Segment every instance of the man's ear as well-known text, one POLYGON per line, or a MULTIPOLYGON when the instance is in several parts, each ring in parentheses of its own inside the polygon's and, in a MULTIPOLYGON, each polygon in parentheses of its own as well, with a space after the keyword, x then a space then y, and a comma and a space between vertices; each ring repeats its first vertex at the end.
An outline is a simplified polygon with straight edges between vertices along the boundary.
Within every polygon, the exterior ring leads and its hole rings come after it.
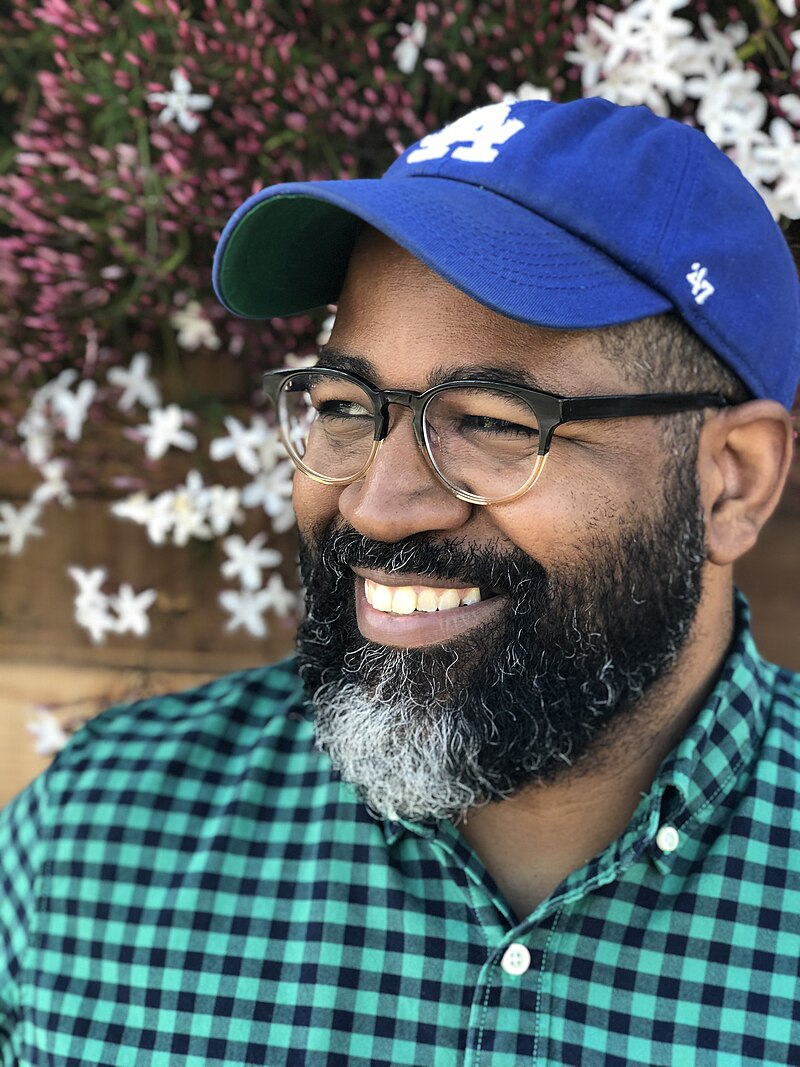
POLYGON ((782 405, 770 400, 755 400, 723 409, 708 418, 701 432, 698 454, 698 468, 706 521, 706 547, 709 561, 721 565, 731 564, 754 544, 762 527, 777 505, 787 476, 793 453, 793 431, 789 414, 782 405))

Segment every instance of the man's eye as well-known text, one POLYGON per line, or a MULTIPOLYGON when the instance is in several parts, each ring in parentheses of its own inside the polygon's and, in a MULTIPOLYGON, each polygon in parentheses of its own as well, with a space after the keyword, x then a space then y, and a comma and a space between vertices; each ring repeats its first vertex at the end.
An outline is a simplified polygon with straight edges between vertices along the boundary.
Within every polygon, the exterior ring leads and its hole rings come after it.
POLYGON ((484 416, 464 416, 463 423, 463 429, 468 432, 477 432, 492 435, 508 437, 519 437, 530 438, 538 434, 538 430, 533 427, 506 420, 484 416))
POLYGON ((363 418, 372 419, 372 413, 362 404, 356 401, 342 400, 325 400, 316 405, 319 418, 338 418, 342 419, 363 418))

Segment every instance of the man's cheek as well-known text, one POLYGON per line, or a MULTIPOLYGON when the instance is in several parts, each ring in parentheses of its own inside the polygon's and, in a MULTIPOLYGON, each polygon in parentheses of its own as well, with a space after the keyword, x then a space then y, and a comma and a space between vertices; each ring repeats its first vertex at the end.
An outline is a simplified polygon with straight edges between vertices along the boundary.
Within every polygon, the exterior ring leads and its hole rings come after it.
POLYGON ((314 528, 327 525, 338 513, 338 499, 341 492, 341 488, 318 483, 298 471, 294 476, 292 500, 299 528, 303 531, 309 531, 314 528))

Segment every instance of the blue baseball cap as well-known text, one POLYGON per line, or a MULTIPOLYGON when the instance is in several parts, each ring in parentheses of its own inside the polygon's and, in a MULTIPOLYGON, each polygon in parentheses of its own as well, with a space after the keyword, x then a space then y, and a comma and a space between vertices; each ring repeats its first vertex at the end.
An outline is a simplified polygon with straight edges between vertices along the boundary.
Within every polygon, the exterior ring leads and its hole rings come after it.
POLYGON ((734 164, 702 132, 639 107, 621 107, 597 98, 564 103, 529 101, 485 106, 426 136, 403 153, 380 178, 277 184, 250 197, 227 222, 215 255, 213 278, 218 299, 233 313, 250 319, 290 315, 337 301, 356 236, 364 223, 378 229, 471 298, 506 316, 538 326, 559 329, 603 328, 674 310, 744 382, 754 395, 792 404, 800 375, 800 284, 787 243, 763 201, 734 164))

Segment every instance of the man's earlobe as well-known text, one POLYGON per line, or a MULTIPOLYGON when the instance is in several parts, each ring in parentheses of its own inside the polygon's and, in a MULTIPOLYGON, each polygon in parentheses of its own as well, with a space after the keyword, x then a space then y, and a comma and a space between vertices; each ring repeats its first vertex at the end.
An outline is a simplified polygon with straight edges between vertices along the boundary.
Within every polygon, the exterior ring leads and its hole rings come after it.
POLYGON ((721 565, 731 564, 753 546, 762 527, 777 506, 788 472, 793 453, 793 434, 790 416, 783 406, 772 400, 755 400, 716 412, 706 423, 701 433, 698 466, 706 517, 706 545, 709 561, 721 565))

